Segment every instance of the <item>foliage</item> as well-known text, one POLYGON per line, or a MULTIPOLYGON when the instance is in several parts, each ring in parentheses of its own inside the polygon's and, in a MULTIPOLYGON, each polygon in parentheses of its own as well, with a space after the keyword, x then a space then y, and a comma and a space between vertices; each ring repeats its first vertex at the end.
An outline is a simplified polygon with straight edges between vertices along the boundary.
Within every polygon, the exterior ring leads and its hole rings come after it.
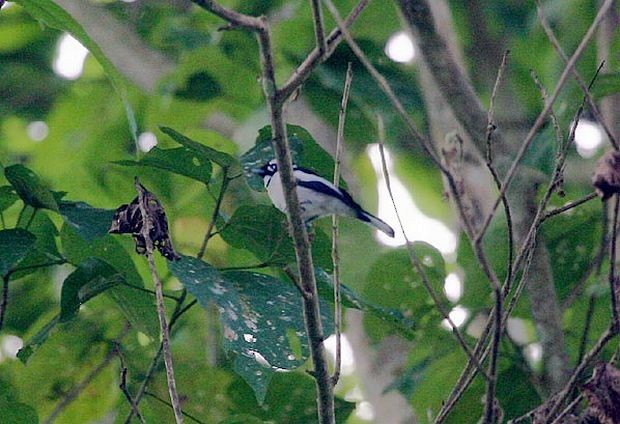
MULTIPOLYGON (((243 30, 218 31, 223 21, 198 7, 140 0, 93 2, 105 18, 114 19, 143 44, 125 66, 101 42, 91 24, 52 0, 18 0, 0 11, 0 273, 0 422, 37 424, 52 416, 60 423, 97 422, 113 416, 121 423, 131 410, 120 385, 133 397, 141 392, 140 412, 147 422, 172 422, 165 375, 158 361, 160 337, 152 279, 146 260, 135 252, 131 237, 107 234, 116 208, 136 197, 132 179, 136 173, 165 209, 179 262, 155 257, 156 270, 162 279, 178 388, 184 411, 203 423, 307 423, 316 421, 317 406, 302 295, 295 283, 296 255, 286 216, 269 204, 261 178, 252 171, 273 158, 272 131, 263 92, 259 49, 252 34, 243 30), (52 69, 57 42, 65 31, 89 49, 83 74, 74 81, 65 80, 52 69), (137 87, 131 72, 143 72, 142 54, 169 62, 171 73, 159 72, 152 91, 137 87), (159 143, 145 153, 137 138, 148 131, 159 143), (38 120, 48 126, 43 141, 31 131, 38 120)), ((352 326, 363 346, 352 355, 357 362, 388 361, 394 345, 399 375, 379 390, 372 372, 343 373, 336 389, 336 423, 360 424, 361 399, 350 394, 387 392, 405 399, 421 423, 441 410, 468 358, 424 286, 428 281, 445 311, 457 306, 468 313, 458 331, 472 347, 493 304, 493 293, 475 247, 461 231, 456 252, 443 254, 427 242, 415 241, 410 248, 383 246, 363 223, 343 217, 340 226, 341 303, 348 317, 363 316, 361 327, 352 326), (444 285, 449 274, 461 276, 463 295, 448 301, 444 285), (418 257, 427 281, 412 265, 412 254, 418 257)), ((371 166, 366 147, 375 140, 377 113, 384 118, 394 186, 401 183, 422 211, 456 230, 456 213, 448 207, 439 170, 412 138, 391 103, 346 43, 340 44, 329 59, 316 67, 288 107, 305 113, 286 125, 293 161, 331 180, 335 172, 332 153, 346 67, 352 61, 354 78, 346 124, 342 186, 371 211, 378 196, 375 183, 384 179, 371 166)), ((479 0, 480 11, 457 1, 447 1, 477 94, 488 104, 500 57, 492 57, 498 44, 513 50, 504 86, 511 89, 509 112, 496 110, 500 127, 526 132, 541 108, 540 94, 528 71, 534 69, 546 87, 553 88, 564 65, 546 39, 531 3, 479 0), (478 48, 486 36, 489 48, 478 48)), ((555 293, 559 299, 571 368, 579 363, 583 350, 608 329, 610 296, 606 234, 614 199, 604 209, 595 200, 543 221, 536 236, 548 256, 555 293)), ((544 363, 529 354, 542 341, 526 295, 515 303, 506 335, 499 346, 497 398, 506 419, 518 417, 548 400, 544 363)), ((397 8, 372 1, 350 31, 400 98, 405 110, 426 135, 434 136, 428 93, 418 65, 393 63, 384 52, 387 39, 402 27, 397 8)), ((224 5, 244 13, 267 15, 272 31, 277 83, 284 83, 316 44, 309 1, 220 1, 224 5)), ((327 337, 334 332, 332 233, 327 217, 310 228, 322 326, 327 337)), ((552 0, 544 8, 566 53, 574 51, 593 18, 597 2, 552 0)), ((535 210, 557 161, 555 133, 550 125, 539 131, 518 172, 535 187, 527 205, 535 210)), ((562 192, 554 190, 547 211, 583 197, 592 191, 588 180, 593 164, 570 147, 562 192)), ((506 216, 498 212, 485 235, 481 249, 501 283, 509 275, 506 216)), ((477 377, 446 422, 476 422, 484 411, 485 381, 477 377)), ((620 93, 620 61, 612 57, 591 91, 597 102, 620 93)), ((554 105, 565 137, 583 93, 571 80, 554 105)), ((575 67, 587 81, 597 65, 597 48, 589 47, 575 67)), ((352 0, 334 1, 343 14, 357 3, 352 0)), ((608 361, 612 349, 605 346, 598 357, 608 361)), ((620 37, 610 40, 611 51, 619 51, 620 37)), ((324 9, 326 29, 336 24, 324 9)), ((525 275, 523 267, 516 272, 515 284, 525 275)), ((511 197, 511 207, 526 200, 511 197)))

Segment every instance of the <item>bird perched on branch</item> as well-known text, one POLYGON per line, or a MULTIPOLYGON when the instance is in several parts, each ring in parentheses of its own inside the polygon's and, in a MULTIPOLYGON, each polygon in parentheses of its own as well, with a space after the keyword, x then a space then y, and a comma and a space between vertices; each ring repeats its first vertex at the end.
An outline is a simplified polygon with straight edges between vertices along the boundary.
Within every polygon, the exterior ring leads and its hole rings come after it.
MULTIPOLYGON (((348 192, 335 186, 329 181, 310 170, 293 165, 293 171, 297 186, 297 193, 302 213, 302 218, 306 224, 320 217, 334 214, 338 215, 354 217, 380 230, 389 236, 394 238, 394 230, 385 222, 366 211, 356 202, 352 198, 348 192)), ((287 208, 277 163, 275 158, 261 167, 252 171, 263 178, 264 185, 274 206, 286 214, 287 208)))

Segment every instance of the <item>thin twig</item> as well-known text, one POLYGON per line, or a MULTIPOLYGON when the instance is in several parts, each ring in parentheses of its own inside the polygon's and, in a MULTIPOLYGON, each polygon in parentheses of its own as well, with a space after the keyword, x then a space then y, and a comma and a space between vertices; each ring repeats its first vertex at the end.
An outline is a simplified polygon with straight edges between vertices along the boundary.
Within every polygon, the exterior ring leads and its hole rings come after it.
POLYGON ((317 47, 321 56, 324 56, 327 51, 327 47, 325 37, 323 23, 322 8, 321 10, 320 0, 310 0, 313 17, 314 28, 317 47))
POLYGON ((145 191, 136 176, 135 182, 135 186, 138 193, 140 212, 141 212, 143 225, 141 230, 141 234, 145 241, 147 259, 151 275, 155 288, 159 321, 162 340, 163 353, 170 398, 172 402, 175 416, 177 424, 182 424, 184 420, 182 415, 177 391, 171 352, 169 328, 166 319, 162 284, 156 269, 153 256, 153 243, 150 237, 152 226, 152 221, 147 211, 147 206, 145 196, 145 191))
MULTIPOLYGON (((103 359, 101 363, 92 370, 72 389, 67 393, 50 414, 43 422, 45 424, 50 424, 54 422, 58 416, 60 414, 64 411, 66 407, 74 401, 111 362, 117 354, 116 349, 109 349, 106 355, 103 359)), ((113 344, 118 344, 125 336, 128 332, 130 326, 126 326, 113 344)))
POLYGON ((127 379, 128 369, 123 355, 120 348, 120 345, 116 344, 115 346, 115 350, 120 362, 121 369, 120 374, 120 379, 119 388, 124 395, 133 411, 133 412, 142 424, 145 424, 145 421, 138 408, 138 406, 134 401, 127 387, 127 379))
POLYGON ((547 116, 558 97, 561 90, 567 81, 569 74, 577 61, 589 43, 594 34, 596 29, 605 15, 610 6, 614 3, 614 0, 605 0, 592 23, 568 62, 560 77, 552 94, 530 129, 502 182, 502 187, 498 196, 484 222, 477 237, 483 238, 492 220, 501 201, 501 196, 505 194, 515 175, 521 161, 534 139, 534 137, 543 124, 547 116))
MULTIPOLYGON (((341 336, 342 314, 340 283, 340 260, 338 250, 338 236, 339 238, 338 216, 334 214, 332 217, 332 257, 333 267, 334 301, 335 309, 334 316, 335 320, 336 348, 335 363, 334 372, 332 376, 332 383, 335 387, 340 378, 342 357, 341 359, 341 336)), ((337 187, 339 186, 341 153, 344 142, 344 127, 346 116, 346 112, 352 80, 352 65, 349 61, 347 69, 339 113, 339 118, 334 169, 333 184, 337 187)))
POLYGON ((395 199, 392 190, 390 177, 385 158, 384 146, 382 142, 384 135, 383 121, 380 115, 377 114, 379 134, 379 147, 382 163, 382 169, 388 193, 390 196, 395 213, 401 230, 405 240, 409 257, 413 267, 422 280, 423 284, 441 315, 448 323, 458 342, 468 356, 477 366, 482 375, 488 379, 485 371, 471 350, 458 328, 450 317, 438 294, 434 289, 425 271, 419 258, 413 248, 413 246, 405 231, 403 223, 396 205, 395 199))
POLYGON ((579 377, 585 369, 598 355, 610 340, 616 335, 613 326, 605 331, 590 351, 585 355, 583 359, 575 369, 564 389, 558 393, 557 397, 554 398, 547 414, 547 422, 554 418, 559 409, 576 385, 579 377))
POLYGON ((206 250, 207 244, 212 236, 213 229, 219 216, 219 213, 223 198, 229 183, 231 181, 228 177, 228 167, 224 167, 222 171, 222 184, 220 190, 214 209, 213 213, 200 249, 197 255, 197 259, 202 259, 206 250))
MULTIPOLYGON (((124 422, 126 424, 130 424, 134 413, 134 408, 137 408, 143 398, 145 392, 149 382, 159 365, 163 351, 163 344, 161 341, 158 350, 156 354, 153 358, 147 370, 140 386, 134 397, 132 406, 130 411, 124 422)), ((174 325, 179 318, 192 307, 197 304, 197 300, 195 299, 183 308, 183 305, 187 291, 183 289, 183 293, 180 297, 171 319, 168 325, 170 331, 172 331, 174 325)))
POLYGON ((556 208, 545 213, 545 214, 542 218, 542 222, 549 218, 567 211, 598 197, 597 192, 593 192, 581 198, 574 201, 570 202, 565 205, 561 207, 556 208))
MULTIPOLYGON (((341 28, 336 27, 329 35, 326 39, 327 51, 322 55, 317 46, 298 67, 280 89, 277 95, 283 102, 290 98, 292 94, 296 92, 307 79, 311 73, 319 64, 330 56, 343 39, 341 28)), ((344 22, 344 26, 348 28, 357 20, 361 13, 366 7, 370 0, 360 0, 347 17, 344 22)))
MULTIPOLYGON (((172 408, 172 404, 153 393, 147 391, 146 390, 145 395, 149 396, 155 399, 161 403, 171 408, 172 408)), ((195 422, 199 424, 206 424, 205 422, 200 420, 194 416, 182 410, 181 409, 182 414, 186 417, 195 422)))
POLYGON ((584 395, 580 394, 553 420, 551 424, 560 424, 565 422, 564 417, 572 411, 575 407, 577 405, 580 403, 584 395))
MULTIPOLYGON (((486 164, 492 176, 498 190, 501 190, 501 180, 497 171, 493 163, 492 136, 497 127, 494 121, 494 113, 495 99, 504 73, 507 65, 508 56, 510 51, 506 50, 502 58, 493 89, 489 105, 486 142, 487 146, 486 153, 486 164)), ((507 228, 508 248, 507 269, 506 282, 512 281, 512 268, 514 256, 514 237, 511 210, 506 195, 502 195, 502 201, 504 208, 507 228)), ((505 292, 510 290, 508 283, 505 292)))
MULTIPOLYGON (((612 132, 606 123, 597 107, 596 103, 583 79, 576 68, 572 68, 572 72, 576 81, 586 97, 591 112, 596 120, 603 128, 612 146, 617 150, 619 149, 619 145, 612 132)), ((549 40, 556 51, 566 65, 568 62, 568 58, 562 48, 544 14, 543 8, 539 0, 535 0, 538 16, 541 24, 549 40)))
POLYGON ((610 241, 609 272, 609 279, 613 325, 616 332, 620 332, 620 321, 618 307, 618 295, 617 286, 618 284, 615 272, 616 264, 617 234, 618 218, 620 210, 620 197, 617 193, 615 196, 615 203, 611 227, 610 241))

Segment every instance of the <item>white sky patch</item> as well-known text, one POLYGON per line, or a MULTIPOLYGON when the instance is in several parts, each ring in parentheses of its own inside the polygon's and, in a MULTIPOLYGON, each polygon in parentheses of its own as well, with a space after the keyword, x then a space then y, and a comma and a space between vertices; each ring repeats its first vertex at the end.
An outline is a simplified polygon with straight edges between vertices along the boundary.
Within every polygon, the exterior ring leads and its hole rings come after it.
MULTIPOLYGON (((349 375, 353 373, 355 369, 355 364, 353 355, 352 348, 345 334, 341 334, 341 371, 342 375, 349 375)), ((326 349, 330 355, 331 359, 335 362, 336 352, 336 336, 337 335, 333 334, 324 341, 324 345, 326 349)))
MULTIPOLYGON (((444 224, 423 214, 415 204, 407 189, 393 171, 393 162, 388 150, 384 149, 391 186, 397 208, 403 221, 403 227, 410 241, 423 241, 432 245, 445 255, 449 255, 455 253, 457 242, 456 235, 444 224)), ((378 216, 394 228, 396 233, 394 238, 389 237, 381 232, 376 232, 377 238, 381 243, 391 246, 400 246, 406 243, 405 239, 400 228, 394 207, 387 188, 382 169, 381 156, 378 144, 372 144, 366 149, 375 170, 378 180, 378 216)))
POLYGON ((49 134, 49 129, 46 123, 42 121, 34 121, 29 123, 26 129, 29 138, 34 141, 37 142, 43 141, 49 134))
POLYGON ((13 335, 6 335, 0 339, 0 362, 8 358, 12 359, 16 359, 17 353, 23 346, 23 341, 20 337, 13 335))
POLYGON ((367 401, 362 401, 356 405, 355 416, 360 419, 366 421, 373 421, 375 417, 374 409, 371 403, 367 401))
POLYGON ((543 350, 541 344, 536 342, 537 343, 532 343, 528 345, 528 346, 524 348, 524 354, 527 360, 532 364, 536 364, 542 360, 543 350))
POLYGON ((405 31, 399 31, 401 32, 394 33, 388 40, 385 46, 385 54, 393 61, 401 63, 409 63, 415 58, 416 54, 415 47, 411 38, 405 31))
MULTIPOLYGON (((459 305, 457 305, 450 311, 449 316, 452 321, 457 328, 460 328, 465 322, 469 316, 469 311, 463 307, 459 305)), ((441 324, 444 328, 448 329, 452 328, 448 321, 444 319, 441 324)))
POLYGON ((463 291, 463 284, 460 278, 457 273, 453 272, 447 275, 445 279, 444 286, 444 290, 448 299, 452 302, 457 302, 462 295, 463 291))
POLYGON ((159 143, 158 142, 156 135, 150 132, 143 132, 138 137, 138 145, 139 149, 143 152, 148 152, 159 143))
POLYGON ((600 126, 595 122, 587 120, 580 120, 575 131, 575 142, 578 154, 586 159, 594 156, 604 140, 603 132, 600 126))
POLYGON ((55 58, 53 64, 53 69, 56 74, 68 80, 74 80, 80 77, 83 71, 84 64, 88 51, 80 42, 68 34, 63 34, 59 41, 55 58))

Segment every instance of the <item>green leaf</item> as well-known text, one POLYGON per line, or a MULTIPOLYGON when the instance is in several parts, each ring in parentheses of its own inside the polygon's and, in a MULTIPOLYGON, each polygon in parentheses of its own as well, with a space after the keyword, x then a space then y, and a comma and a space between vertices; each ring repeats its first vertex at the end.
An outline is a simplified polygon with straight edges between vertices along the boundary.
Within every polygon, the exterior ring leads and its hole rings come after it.
MULTIPOLYGON (((439 323, 440 317, 433 302, 424 285, 420 276, 414 270, 406 248, 400 248, 389 252, 381 256, 373 265, 368 275, 364 291, 364 297, 369 301, 382 307, 396 310, 400 312, 403 318, 402 325, 406 328, 418 328, 439 323)), ((443 289, 446 275, 444 261, 439 251, 429 244, 422 242, 415 242, 412 247, 421 262, 426 275, 434 291, 443 298, 443 289)), ((368 315, 365 318, 365 326, 369 336, 375 340, 379 340, 394 330, 374 316, 368 315)), ((446 300, 444 306, 449 310, 446 300)))
POLYGON ((620 72, 616 72, 614 73, 609 73, 601 75, 598 77, 592 89, 592 93, 595 99, 599 100, 604 97, 620 93, 620 72))
POLYGON ((599 205, 585 205, 565 214, 560 214, 546 221, 542 227, 542 233, 550 256, 553 273, 559 298, 563 299, 572 291, 574 287, 591 267, 599 247, 603 228, 599 205))
POLYGON ((104 70, 122 101, 134 141, 137 145, 137 124, 133 110, 129 102, 128 97, 126 84, 124 78, 95 42, 89 35, 87 31, 68 13, 51 0, 16 0, 15 2, 21 5, 30 14, 36 19, 48 26, 69 33, 83 44, 97 60, 104 70))
MULTIPOLYGON (((65 224, 61 230, 61 239, 65 255, 68 261, 76 265, 81 263, 90 257, 98 258, 113 267, 129 285, 140 288, 144 288, 144 283, 139 275, 131 258, 119 242, 109 235, 89 242, 84 241, 69 225, 65 224)), ((116 285, 106 290, 106 295, 110 296, 119 307, 129 322, 137 329, 154 338, 159 337, 159 326, 155 308, 153 296, 138 289, 123 285, 116 285)))
POLYGON ((62 286, 60 303, 61 309, 59 320, 62 323, 69 321, 77 316, 80 305, 92 298, 124 280, 120 274, 111 266, 98 258, 89 258, 79 264, 76 270, 65 279, 62 286))
POLYGON ((196 154, 201 155, 203 160, 205 160, 214 162, 223 168, 227 168, 237 163, 237 160, 229 154, 219 151, 191 139, 168 127, 160 127, 161 131, 169 136, 174 140, 180 144, 191 150, 196 154))
POLYGON ((26 364, 30 358, 43 344, 48 338, 52 332, 55 328, 59 320, 59 315, 56 315, 49 321, 32 337, 26 341, 24 343, 23 347, 17 352, 17 357, 22 363, 26 364))
POLYGON ((241 415, 236 415, 228 417, 218 423, 219 424, 264 424, 264 421, 254 416, 247 414, 239 414, 241 415))
POLYGON ((75 202, 63 201, 59 203, 60 213, 67 223, 86 241, 90 241, 107 235, 114 215, 115 211, 95 208, 84 202, 75 202))
POLYGON ((58 206, 53 194, 47 187, 45 187, 37 175, 31 170, 20 164, 16 164, 5 168, 4 172, 6 177, 24 203, 38 209, 43 208, 52 210, 58 212, 58 206))
MULTIPOLYGON (((263 420, 271 423, 304 424, 317 422, 317 406, 315 382, 311 377, 300 372, 279 372, 274 374, 265 399, 265 404, 262 408, 258 408, 246 398, 240 398, 244 390, 239 387, 231 386, 231 395, 235 400, 235 412, 251 414, 263 420)), ((355 408, 355 403, 348 402, 335 396, 334 400, 335 422, 339 424, 345 423, 355 408)))
MULTIPOLYGON (((254 389, 260 403, 265 392, 263 387, 270 381, 266 374, 276 371, 272 368, 293 369, 303 364, 307 358, 309 350, 306 338, 300 294, 295 287, 271 276, 248 272, 227 272, 223 274, 203 261, 190 257, 183 257, 182 260, 169 263, 170 270, 191 294, 196 297, 201 305, 206 308, 210 302, 215 302, 220 312, 220 320, 223 327, 224 350, 236 353, 235 368, 254 389), (264 366, 255 364, 257 353, 269 364, 264 366), (294 346, 297 342, 301 345, 301 355, 296 354, 294 346)), ((332 331, 331 308, 323 304, 321 311, 326 335, 332 331)))
POLYGON ((212 169, 210 161, 201 157, 193 150, 186 147, 182 147, 171 149, 160 149, 155 147, 138 161, 126 160, 112 162, 120 165, 129 166, 147 166, 165 170, 197 180, 206 184, 210 181, 212 169))
MULTIPOLYGON (((287 125, 287 134, 293 162, 299 165, 313 170, 318 174, 331 181, 333 180, 334 163, 333 159, 313 138, 304 128, 294 125, 287 125)), ((251 170, 259 168, 276 157, 272 145, 272 135, 271 126, 265 126, 259 130, 259 133, 255 143, 255 146, 242 155, 240 159, 248 185, 253 189, 257 191, 264 191, 264 185, 261 177, 251 170)), ((344 185, 341 180, 341 185, 344 185)))
POLYGON ((14 190, 12 186, 0 186, 0 212, 3 212, 19 200, 19 195, 15 194, 14 190))
MULTIPOLYGON (((358 309, 372 315, 380 320, 398 327, 402 333, 408 337, 413 337, 413 331, 411 319, 406 319, 400 310, 393 308, 387 308, 379 306, 361 297, 354 291, 341 282, 340 287, 341 304, 345 307, 358 309)), ((333 277, 324 270, 315 266, 315 274, 319 296, 331 303, 334 303, 333 282, 333 277)))
MULTIPOLYGON (((287 227, 286 216, 275 208, 271 206, 261 205, 243 205, 236 209, 233 215, 223 227, 220 232, 221 237, 230 245, 237 248, 249 250, 261 261, 273 265, 285 265, 296 261, 293 243, 288 233, 287 227)), ((324 268, 332 269, 331 251, 331 242, 328 236, 321 230, 317 228, 312 245, 313 256, 316 264, 324 268)))
POLYGON ((0 411, 2 411, 2 424, 37 424, 39 421, 37 412, 33 407, 19 402, 0 402, 0 411))
POLYGON ((24 259, 33 247, 36 241, 36 237, 31 233, 22 229, 0 230, 0 276, 4 276, 16 266, 20 261, 24 259))

